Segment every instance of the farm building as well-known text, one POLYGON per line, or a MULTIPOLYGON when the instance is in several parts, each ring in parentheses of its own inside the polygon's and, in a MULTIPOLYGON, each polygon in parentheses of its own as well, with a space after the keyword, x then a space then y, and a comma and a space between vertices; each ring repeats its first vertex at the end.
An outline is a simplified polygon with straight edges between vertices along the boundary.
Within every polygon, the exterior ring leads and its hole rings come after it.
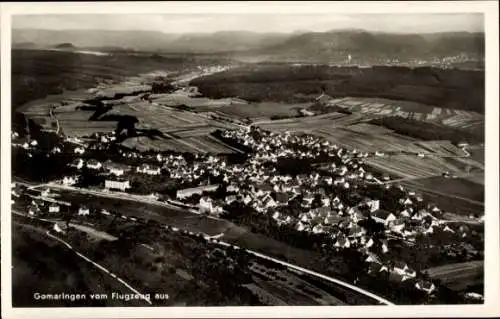
POLYGON ((108 189, 117 189, 123 191, 124 191, 129 188, 130 188, 130 182, 127 180, 106 180, 105 183, 105 188, 108 189))
POLYGON ((192 188, 182 189, 183 190, 178 190, 176 195, 177 199, 181 199, 192 196, 192 195, 197 194, 201 194, 205 192, 215 191, 219 186, 218 184, 208 184, 210 185, 205 185, 192 188))

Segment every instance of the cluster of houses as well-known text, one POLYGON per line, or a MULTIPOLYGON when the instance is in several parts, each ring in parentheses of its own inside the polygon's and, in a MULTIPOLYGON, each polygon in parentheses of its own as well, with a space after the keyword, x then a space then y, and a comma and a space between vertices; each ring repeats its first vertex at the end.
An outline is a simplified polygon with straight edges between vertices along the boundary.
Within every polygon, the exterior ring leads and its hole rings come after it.
MULTIPOLYGON (((422 197, 399 186, 389 184, 381 185, 384 189, 398 188, 403 195, 398 202, 398 210, 386 211, 382 199, 363 197, 355 204, 344 202, 345 195, 355 193, 360 186, 373 181, 374 176, 363 168, 364 159, 368 154, 346 149, 314 136, 285 133, 272 133, 249 127, 222 131, 222 136, 240 143, 253 150, 245 164, 230 164, 221 157, 209 155, 197 155, 194 160, 188 161, 181 155, 146 154, 121 151, 122 157, 135 158, 145 163, 134 168, 116 163, 77 159, 72 165, 78 169, 85 167, 90 169, 109 172, 104 188, 124 191, 131 186, 124 172, 152 175, 166 174, 182 183, 198 184, 200 186, 178 190, 176 200, 187 203, 192 195, 202 195, 197 206, 201 212, 217 215, 221 213, 225 205, 240 202, 263 214, 269 214, 278 224, 293 226, 297 231, 330 235, 335 249, 357 249, 365 254, 370 274, 389 272, 391 280, 415 280, 417 289, 431 293, 435 290, 432 283, 420 280, 410 266, 387 260, 383 255, 391 252, 391 242, 387 239, 376 239, 369 235, 364 228, 358 225, 358 221, 369 218, 382 226, 387 238, 398 239, 409 245, 413 245, 418 235, 431 236, 439 232, 457 233, 466 237, 467 232, 453 229, 438 218, 441 212, 437 207, 423 203, 422 197), (328 163, 319 170, 294 176, 280 174, 272 164, 283 158, 314 159, 322 155, 328 163), (206 193, 214 192, 220 186, 209 184, 210 176, 221 177, 226 186, 227 196, 222 199, 209 197, 206 193), (302 211, 297 215, 290 214, 289 204, 297 199, 302 211)), ((83 154, 85 148, 75 147, 75 154, 83 154)))

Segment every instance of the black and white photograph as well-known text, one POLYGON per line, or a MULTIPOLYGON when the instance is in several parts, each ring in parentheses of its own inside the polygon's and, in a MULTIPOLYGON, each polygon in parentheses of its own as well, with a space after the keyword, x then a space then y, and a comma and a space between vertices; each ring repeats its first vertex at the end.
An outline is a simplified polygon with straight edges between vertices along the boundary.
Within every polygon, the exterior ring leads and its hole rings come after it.
POLYGON ((356 2, 316 2, 291 10, 293 3, 263 3, 158 2, 146 7, 138 3, 109 3, 107 8, 95 3, 57 3, 36 7, 2 5, 2 310, 11 316, 19 308, 46 316, 68 309, 68 316, 82 315, 81 309, 118 309, 148 315, 154 310, 169 316, 169 310, 218 309, 224 317, 224 309, 263 309, 271 316, 313 305, 331 315, 369 305, 375 316, 406 306, 447 307, 453 310, 495 305, 498 292, 498 5, 497 1, 442 2, 439 10, 429 10, 430 3, 417 3, 404 9, 404 1, 393 5, 356 2))

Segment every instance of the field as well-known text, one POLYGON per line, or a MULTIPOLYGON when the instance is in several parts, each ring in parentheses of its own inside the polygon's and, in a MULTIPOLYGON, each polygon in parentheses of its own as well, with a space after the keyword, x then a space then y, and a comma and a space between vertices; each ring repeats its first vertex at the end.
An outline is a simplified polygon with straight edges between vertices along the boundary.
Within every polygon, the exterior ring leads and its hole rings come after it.
POLYGON ((298 115, 298 110, 309 107, 312 103, 293 103, 289 104, 285 103, 267 102, 260 103, 251 103, 244 105, 223 106, 217 109, 217 113, 231 118, 242 119, 250 118, 252 121, 256 121, 270 119, 273 117, 292 117, 298 115))
POLYGON ((479 184, 475 183, 463 178, 457 178, 431 177, 429 178, 417 179, 404 182, 408 185, 413 185, 423 189, 427 189, 431 190, 445 193, 451 195, 465 198, 480 202, 484 202, 484 185, 479 184))
POLYGON ((441 209, 448 212, 452 212, 457 215, 462 216, 469 216, 470 214, 474 214, 481 216, 485 214, 484 202, 472 200, 467 198, 464 198, 442 192, 431 190, 426 188, 422 188, 414 184, 402 182, 402 184, 415 191, 421 194, 426 202, 430 202, 435 204, 441 209))
POLYGON ((286 131, 297 132, 310 132, 316 129, 325 127, 346 125, 349 122, 356 122, 361 118, 356 115, 348 115, 336 112, 329 113, 320 115, 296 118, 273 120, 264 120, 253 123, 253 124, 266 130, 282 132, 286 131))
POLYGON ((455 109, 444 108, 403 100, 393 100, 377 98, 359 98, 348 97, 339 99, 331 99, 327 104, 336 105, 345 108, 353 112, 359 112, 379 116, 399 116, 404 118, 439 124, 459 129, 469 130, 473 132, 484 127, 484 115, 479 112, 467 111, 455 109))
POLYGON ((453 290, 466 292, 469 286, 473 286, 482 285, 484 281, 484 261, 472 261, 464 263, 447 265, 428 269, 426 271, 432 279, 439 279, 446 286, 453 290))
POLYGON ((237 152, 241 152, 241 151, 223 143, 223 142, 211 136, 200 136, 181 138, 175 138, 171 137, 152 139, 144 136, 127 138, 122 144, 127 147, 141 151, 153 150, 198 153, 215 153, 219 154, 223 153, 225 154, 237 152))
POLYGON ((391 176, 398 178, 414 178, 435 176, 443 174, 444 172, 457 173, 462 173, 462 167, 449 162, 447 158, 442 158, 435 156, 429 156, 424 158, 420 158, 414 155, 393 155, 395 156, 377 157, 368 158, 365 160, 368 165, 373 167, 377 170, 385 172, 391 176))

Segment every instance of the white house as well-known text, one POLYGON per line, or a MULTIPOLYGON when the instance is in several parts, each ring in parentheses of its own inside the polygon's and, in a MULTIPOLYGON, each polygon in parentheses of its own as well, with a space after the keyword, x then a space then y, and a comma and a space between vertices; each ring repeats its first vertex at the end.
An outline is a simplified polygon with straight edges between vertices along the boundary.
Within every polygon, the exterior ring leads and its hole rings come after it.
POLYGON ((49 213, 59 213, 60 211, 60 206, 55 204, 53 204, 49 206, 49 213))
POLYGON ((80 158, 75 160, 74 160, 70 166, 76 167, 77 169, 81 169, 83 166, 84 165, 84 161, 80 158))
POLYGON ((64 232, 57 223, 54 223, 54 228, 53 226, 54 231, 58 232, 59 233, 64 233, 64 232))
POLYGON ((431 282, 420 280, 415 285, 416 288, 429 294, 433 292, 435 289, 435 285, 431 282))
POLYGON ((370 209, 371 214, 372 213, 380 209, 380 201, 378 200, 372 200, 368 202, 367 201, 367 205, 370 209))
POLYGON ((28 214, 32 216, 37 215, 40 211, 40 209, 36 206, 30 206, 28 210, 28 214))
POLYGON ((416 272, 414 270, 410 269, 406 263, 400 261, 396 261, 394 265, 394 266, 393 270, 396 274, 413 278, 416 276, 416 272))
POLYGON ((232 203, 237 200, 237 199, 236 195, 228 195, 230 196, 226 196, 225 201, 228 205, 232 203))
POLYGON ((378 210, 371 215, 373 219, 377 222, 387 225, 391 222, 395 220, 396 220, 396 216, 393 214, 389 212, 381 210, 378 210))
POLYGON ((146 164, 143 164, 136 168, 137 172, 150 175, 158 175, 162 172, 161 171, 160 167, 150 165, 146 164))
POLYGON ((127 189, 131 188, 130 183, 128 180, 118 181, 120 180, 105 180, 105 188, 108 189, 117 189, 123 191, 124 191, 127 189))
POLYGON ((44 189, 41 193, 41 196, 44 197, 48 197, 50 193, 50 189, 48 188, 44 189))
POLYGON ((65 176, 62 181, 63 186, 64 185, 71 186, 75 184, 76 184, 77 180, 77 177, 71 177, 65 176))
POLYGON ((202 197, 201 196, 199 203, 199 209, 200 213, 211 213, 213 210, 213 203, 211 198, 206 196, 202 197))
POLYGON ((97 170, 101 168, 102 166, 102 164, 98 161, 94 159, 90 159, 86 164, 87 168, 97 170))
POLYGON ((85 206, 81 206, 78 211, 78 215, 85 216, 90 214, 90 212, 89 208, 85 206))

